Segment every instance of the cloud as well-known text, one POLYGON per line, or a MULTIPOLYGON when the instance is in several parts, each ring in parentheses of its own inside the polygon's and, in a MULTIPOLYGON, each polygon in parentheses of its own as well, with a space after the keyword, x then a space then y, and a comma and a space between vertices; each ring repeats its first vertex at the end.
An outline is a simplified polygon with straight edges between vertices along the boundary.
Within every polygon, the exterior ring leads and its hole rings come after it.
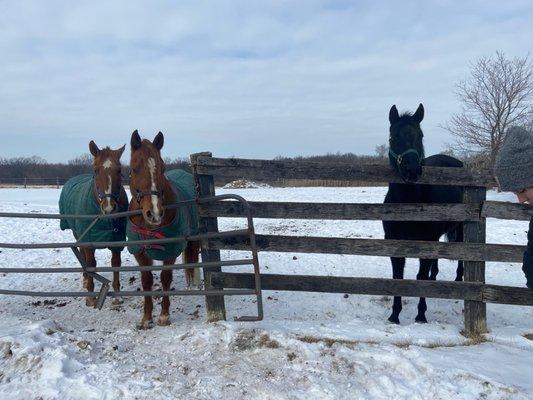
POLYGON ((66 160, 86 151, 88 141, 94 139, 101 145, 123 145, 134 128, 150 138, 160 129, 167 134, 167 154, 174 157, 208 149, 218 156, 269 158, 279 154, 287 155, 337 152, 372 153, 376 145, 386 142, 388 108, 395 103, 401 109, 413 109, 422 101, 428 114, 423 124, 429 154, 439 151, 450 138, 439 126, 459 107, 453 95, 454 84, 468 73, 468 62, 499 49, 511 56, 527 54, 531 49, 533 7, 527 2, 402 2, 378 3, 367 1, 241 2, 7 2, 0 17, 0 77, 0 120, 1 156, 37 154, 51 160, 66 160))

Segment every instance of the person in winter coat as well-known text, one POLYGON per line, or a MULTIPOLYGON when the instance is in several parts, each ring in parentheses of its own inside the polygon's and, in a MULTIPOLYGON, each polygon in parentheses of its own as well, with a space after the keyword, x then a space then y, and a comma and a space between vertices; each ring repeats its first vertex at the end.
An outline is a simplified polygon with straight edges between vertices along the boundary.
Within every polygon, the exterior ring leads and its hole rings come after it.
MULTIPOLYGON (((502 191, 511 191, 516 194, 520 203, 527 203, 533 205, 533 132, 520 127, 513 127, 508 130, 505 138, 497 158, 494 171, 496 179, 502 191)), ((533 216, 529 225, 527 250, 524 253, 522 270, 526 276, 526 285, 533 290, 533 216)))

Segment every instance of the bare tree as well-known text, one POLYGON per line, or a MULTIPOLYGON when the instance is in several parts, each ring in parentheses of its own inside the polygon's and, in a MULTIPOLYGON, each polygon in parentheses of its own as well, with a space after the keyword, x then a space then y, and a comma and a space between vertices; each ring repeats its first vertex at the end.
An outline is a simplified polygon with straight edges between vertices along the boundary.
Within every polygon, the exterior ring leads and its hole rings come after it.
POLYGON ((383 159, 387 157, 389 148, 388 147, 386 144, 382 144, 375 147, 375 154, 378 158, 383 159))
POLYGON ((532 114, 533 86, 533 65, 529 60, 529 56, 508 60, 502 52, 496 52, 495 57, 484 57, 472 64, 470 77, 458 84, 456 95, 463 105, 460 113, 454 115, 443 127, 454 135, 456 140, 456 149, 462 152, 479 153, 487 155, 492 165, 503 141, 508 127, 515 125, 527 125, 532 114))
POLYGON ((68 164, 74 166, 92 166, 93 162, 93 157, 92 155, 88 153, 84 153, 84 154, 78 156, 68 161, 68 164))

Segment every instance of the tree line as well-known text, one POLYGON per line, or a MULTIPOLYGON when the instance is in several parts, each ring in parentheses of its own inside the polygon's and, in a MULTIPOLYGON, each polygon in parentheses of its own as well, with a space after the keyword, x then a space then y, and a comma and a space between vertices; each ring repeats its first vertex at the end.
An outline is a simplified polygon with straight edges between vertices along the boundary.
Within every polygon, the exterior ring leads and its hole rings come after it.
MULTIPOLYGON (((523 127, 533 132, 533 64, 528 55, 523 57, 508 58, 501 52, 497 52, 494 56, 481 58, 471 64, 470 75, 456 85, 456 95, 462 109, 451 116, 450 120, 441 126, 451 134, 454 141, 444 153, 454 156, 463 161, 472 169, 492 167, 509 128, 515 126, 523 127)), ((56 180, 61 183, 75 175, 92 172, 92 157, 88 154, 84 154, 64 163, 49 163, 41 157, 28 157, 0 158, 0 183, 28 180, 56 180)), ((375 155, 359 155, 351 153, 334 153, 323 155, 286 157, 278 156, 277 160, 287 160, 325 162, 351 162, 365 164, 387 162, 388 154, 388 146, 384 144, 375 147, 375 155)), ((169 168, 179 168, 190 171, 189 159, 185 158, 169 159, 164 160, 169 168)), ((124 166, 126 182, 129 174, 128 167, 124 166)))
MULTIPOLYGON (((66 163, 50 163, 38 156, 26 157, 0 158, 0 183, 18 183, 23 184, 26 180, 28 184, 37 183, 63 183, 70 178, 77 175, 93 172, 93 157, 89 154, 84 154, 70 160, 66 163)), ((174 159, 166 158, 165 161, 168 169, 179 168, 191 172, 190 164, 187 158, 178 158, 174 159)), ((122 175, 126 184, 129 176, 129 165, 123 165, 122 175)))

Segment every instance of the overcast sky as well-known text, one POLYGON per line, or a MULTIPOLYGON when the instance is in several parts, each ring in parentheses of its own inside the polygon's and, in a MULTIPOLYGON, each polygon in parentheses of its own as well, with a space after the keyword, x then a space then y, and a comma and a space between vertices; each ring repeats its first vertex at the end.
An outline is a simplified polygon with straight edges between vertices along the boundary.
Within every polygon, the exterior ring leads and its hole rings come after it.
POLYGON ((51 161, 65 161, 88 151, 87 142, 93 138, 99 145, 117 147, 128 142, 133 129, 151 138, 160 130, 166 134, 164 154, 171 157, 186 157, 193 152, 210 150, 217 156, 271 158, 277 155, 304 155, 336 152, 373 153, 376 146, 387 141, 389 107, 395 103, 400 110, 414 110, 422 101, 427 113, 423 125, 427 155, 441 151, 451 139, 439 126, 460 108, 454 96, 454 84, 468 74, 470 61, 502 49, 509 57, 526 55, 533 47, 533 1, 392 1, 388 4, 380 1, 212 1, 144 1, 0 1, 0 157, 39 155, 51 161))

